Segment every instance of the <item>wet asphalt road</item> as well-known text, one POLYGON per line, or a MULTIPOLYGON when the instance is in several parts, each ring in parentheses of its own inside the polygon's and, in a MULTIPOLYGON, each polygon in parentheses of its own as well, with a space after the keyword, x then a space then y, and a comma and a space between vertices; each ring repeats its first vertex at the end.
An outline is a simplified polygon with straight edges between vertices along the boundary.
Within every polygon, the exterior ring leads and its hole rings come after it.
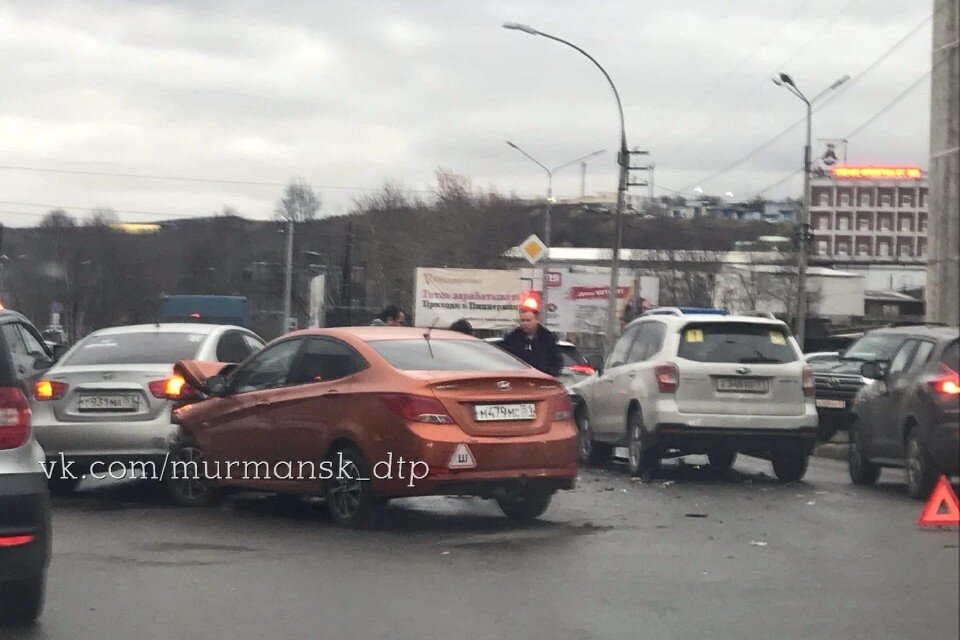
POLYGON ((960 533, 920 531, 915 523, 922 505, 906 497, 898 472, 886 471, 879 488, 865 489, 849 485, 843 463, 815 458, 804 484, 777 485, 767 462, 742 457, 723 481, 708 480, 696 466, 668 466, 652 484, 635 483, 615 464, 601 471, 583 470, 578 490, 559 494, 542 522, 518 528, 501 517, 495 505, 472 499, 435 498, 394 502, 373 532, 334 529, 314 503, 252 494, 232 497, 216 510, 188 510, 171 507, 150 486, 135 482, 89 488, 55 502, 55 538, 45 614, 37 627, 0 631, 0 639, 338 638, 382 639, 481 638, 712 638, 946 639, 959 637, 960 533))

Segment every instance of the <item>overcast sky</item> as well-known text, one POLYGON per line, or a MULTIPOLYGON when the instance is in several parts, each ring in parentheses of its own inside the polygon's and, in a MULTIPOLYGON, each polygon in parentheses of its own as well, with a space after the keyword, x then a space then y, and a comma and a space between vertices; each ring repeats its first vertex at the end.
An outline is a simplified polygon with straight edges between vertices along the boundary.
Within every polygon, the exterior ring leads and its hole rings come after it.
MULTIPOLYGON (((469 176, 475 186, 522 194, 544 193, 545 174, 504 142, 511 139, 551 168, 601 148, 608 150, 588 165, 587 192, 615 190, 615 151, 620 139, 614 100, 601 74, 578 52, 546 39, 500 28, 504 21, 522 22, 574 42, 596 57, 616 82, 624 104, 628 144, 651 150, 658 186, 746 196, 777 182, 801 164, 803 128, 797 127, 745 162, 710 180, 704 179, 768 141, 804 115, 802 102, 768 80, 774 70, 787 70, 810 97, 844 74, 856 77, 932 13, 929 0, 713 0, 321 1, 47 2, 6 0, 0 6, 0 220, 8 225, 31 226, 54 204, 82 216, 92 207, 111 206, 126 220, 208 214, 229 205, 248 217, 269 218, 281 186, 217 183, 217 179, 281 184, 298 175, 317 187, 326 215, 348 211, 352 199, 390 179, 410 189, 430 189, 438 165, 469 176), (211 179, 191 182, 95 175, 89 173, 156 175, 211 179)), ((814 118, 814 138, 841 137, 852 132, 924 75, 930 65, 930 21, 871 71, 844 87, 814 118)), ((849 162, 928 165, 930 80, 924 80, 893 108, 849 140, 849 162)), ((579 195, 579 167, 559 171, 553 185, 557 196, 579 195)), ((770 196, 799 195, 799 176, 768 192, 770 196)))

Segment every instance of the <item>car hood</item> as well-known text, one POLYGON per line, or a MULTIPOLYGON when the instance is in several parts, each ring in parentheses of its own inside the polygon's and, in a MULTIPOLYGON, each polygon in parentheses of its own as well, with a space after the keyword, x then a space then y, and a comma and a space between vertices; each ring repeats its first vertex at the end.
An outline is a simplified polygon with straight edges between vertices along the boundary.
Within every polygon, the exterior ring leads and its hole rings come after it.
POLYGON ((809 365, 815 374, 833 374, 860 375, 861 368, 863 363, 858 360, 846 360, 837 358, 836 360, 827 360, 810 363, 809 365))

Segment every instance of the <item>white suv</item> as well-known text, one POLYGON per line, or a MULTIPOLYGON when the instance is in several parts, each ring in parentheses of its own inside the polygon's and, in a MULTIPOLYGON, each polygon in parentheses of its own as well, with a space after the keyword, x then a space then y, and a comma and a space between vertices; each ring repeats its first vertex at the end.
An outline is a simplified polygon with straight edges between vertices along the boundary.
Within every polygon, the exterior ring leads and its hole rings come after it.
POLYGON ((597 464, 605 460, 615 446, 627 446, 631 474, 649 477, 662 458, 706 453, 712 470, 720 475, 732 466, 738 452, 771 460, 779 481, 786 482, 802 479, 817 435, 817 414, 814 402, 814 378, 787 326, 776 319, 751 316, 730 316, 719 310, 696 309, 691 312, 675 308, 650 311, 627 326, 598 374, 573 386, 571 391, 576 409, 581 461, 597 464))

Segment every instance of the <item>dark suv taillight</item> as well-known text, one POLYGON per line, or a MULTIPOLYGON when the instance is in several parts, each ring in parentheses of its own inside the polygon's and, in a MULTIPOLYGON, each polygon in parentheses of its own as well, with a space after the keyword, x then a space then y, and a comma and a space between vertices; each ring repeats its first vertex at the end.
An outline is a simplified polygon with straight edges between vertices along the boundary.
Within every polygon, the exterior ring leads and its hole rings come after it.
POLYGON ((18 387, 1 387, 0 392, 0 450, 14 449, 24 444, 30 436, 31 413, 27 399, 18 387))
POLYGON ((940 375, 935 379, 928 382, 932 390, 938 395, 945 398, 955 398, 960 395, 960 375, 942 363, 940 365, 940 375))
POLYGON ((654 366, 654 371, 658 388, 660 393, 676 393, 679 383, 679 370, 676 364, 672 363, 660 363, 654 366))

